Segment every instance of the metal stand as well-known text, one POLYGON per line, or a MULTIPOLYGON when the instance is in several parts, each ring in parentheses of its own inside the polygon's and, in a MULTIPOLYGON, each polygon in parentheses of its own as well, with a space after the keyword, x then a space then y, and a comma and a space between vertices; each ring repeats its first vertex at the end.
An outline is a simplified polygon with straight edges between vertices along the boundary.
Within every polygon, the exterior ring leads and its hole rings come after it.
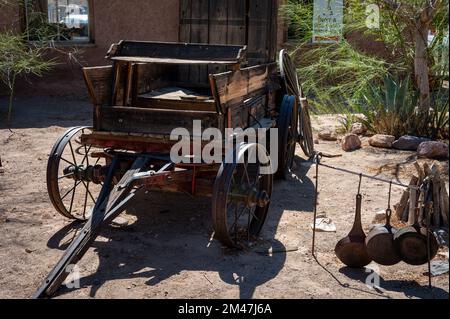
POLYGON ((322 157, 322 154, 318 153, 316 153, 314 159, 315 159, 316 167, 316 174, 315 189, 314 210, 313 232, 312 249, 312 254, 315 258, 316 257, 315 252, 316 230, 317 216, 318 198, 319 178, 319 169, 320 161, 322 157))

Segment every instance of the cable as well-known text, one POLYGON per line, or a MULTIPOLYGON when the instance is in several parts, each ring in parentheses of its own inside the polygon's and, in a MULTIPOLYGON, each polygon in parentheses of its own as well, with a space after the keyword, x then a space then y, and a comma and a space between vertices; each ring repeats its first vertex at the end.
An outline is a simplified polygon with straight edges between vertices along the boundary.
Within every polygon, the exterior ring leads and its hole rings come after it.
POLYGON ((314 163, 319 165, 333 170, 340 171, 345 173, 359 176, 389 184, 415 190, 420 190, 420 187, 409 185, 408 185, 398 182, 381 178, 374 176, 367 175, 360 172, 357 172, 342 168, 336 167, 329 165, 321 163, 323 162, 318 161, 318 158, 322 158, 322 157, 321 153, 317 153, 313 161, 314 163))

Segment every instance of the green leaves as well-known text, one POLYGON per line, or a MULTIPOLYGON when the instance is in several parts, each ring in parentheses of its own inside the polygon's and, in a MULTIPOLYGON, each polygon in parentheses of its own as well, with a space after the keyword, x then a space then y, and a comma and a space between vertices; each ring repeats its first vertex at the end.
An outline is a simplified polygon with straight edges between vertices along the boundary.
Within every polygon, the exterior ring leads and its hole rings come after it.
POLYGON ((10 121, 11 117, 13 98, 16 81, 19 76, 24 76, 31 75, 42 76, 43 73, 51 69, 55 64, 53 60, 46 60, 44 56, 45 52, 44 49, 31 45, 25 42, 22 36, 9 33, 0 33, 0 80, 8 87, 10 95, 8 111, 8 122, 10 121))

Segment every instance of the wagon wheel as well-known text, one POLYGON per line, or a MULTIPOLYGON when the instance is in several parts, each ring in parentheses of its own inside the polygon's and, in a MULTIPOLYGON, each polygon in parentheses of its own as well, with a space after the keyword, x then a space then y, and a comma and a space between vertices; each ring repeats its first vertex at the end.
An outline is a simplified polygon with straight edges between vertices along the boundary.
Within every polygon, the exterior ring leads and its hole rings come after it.
POLYGON ((253 240, 255 240, 261 231, 266 219, 272 194, 272 190, 273 176, 269 157, 265 148, 258 144, 243 144, 237 148, 233 155, 232 160, 228 161, 221 166, 213 188, 212 211, 215 236, 221 243, 228 247, 241 248, 246 247, 253 240))
POLYGON ((296 69, 291 59, 286 50, 282 50, 280 53, 280 57, 279 61, 280 65, 280 71, 287 94, 296 96, 301 106, 298 112, 298 141, 302 149, 306 156, 311 157, 314 155, 314 143, 309 110, 309 105, 301 87, 297 74, 296 69))
POLYGON ((276 177, 282 179, 286 179, 292 167, 295 154, 297 139, 297 125, 293 110, 296 104, 295 97, 286 95, 283 100, 280 112, 278 119, 279 139, 278 164, 278 169, 276 177))
POLYGON ((50 199, 53 205, 58 212, 65 217, 82 221, 87 220, 91 214, 91 210, 94 206, 101 188, 99 181, 94 183, 91 178, 87 177, 90 170, 100 163, 100 158, 95 160, 90 157, 93 151, 92 147, 81 144, 81 135, 89 131, 89 127, 76 127, 69 130, 63 135, 59 139, 54 146, 48 161, 47 172, 47 187, 50 199))

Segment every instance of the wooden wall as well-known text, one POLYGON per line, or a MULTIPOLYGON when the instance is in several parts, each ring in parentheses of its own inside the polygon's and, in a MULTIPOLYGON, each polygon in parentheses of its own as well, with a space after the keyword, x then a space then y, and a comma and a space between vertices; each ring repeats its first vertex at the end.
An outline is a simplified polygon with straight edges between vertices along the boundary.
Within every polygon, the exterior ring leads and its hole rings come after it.
POLYGON ((183 42, 198 43, 248 45, 248 58, 250 66, 275 61, 277 48, 277 16, 278 0, 180 0, 180 25, 179 40, 183 42))

